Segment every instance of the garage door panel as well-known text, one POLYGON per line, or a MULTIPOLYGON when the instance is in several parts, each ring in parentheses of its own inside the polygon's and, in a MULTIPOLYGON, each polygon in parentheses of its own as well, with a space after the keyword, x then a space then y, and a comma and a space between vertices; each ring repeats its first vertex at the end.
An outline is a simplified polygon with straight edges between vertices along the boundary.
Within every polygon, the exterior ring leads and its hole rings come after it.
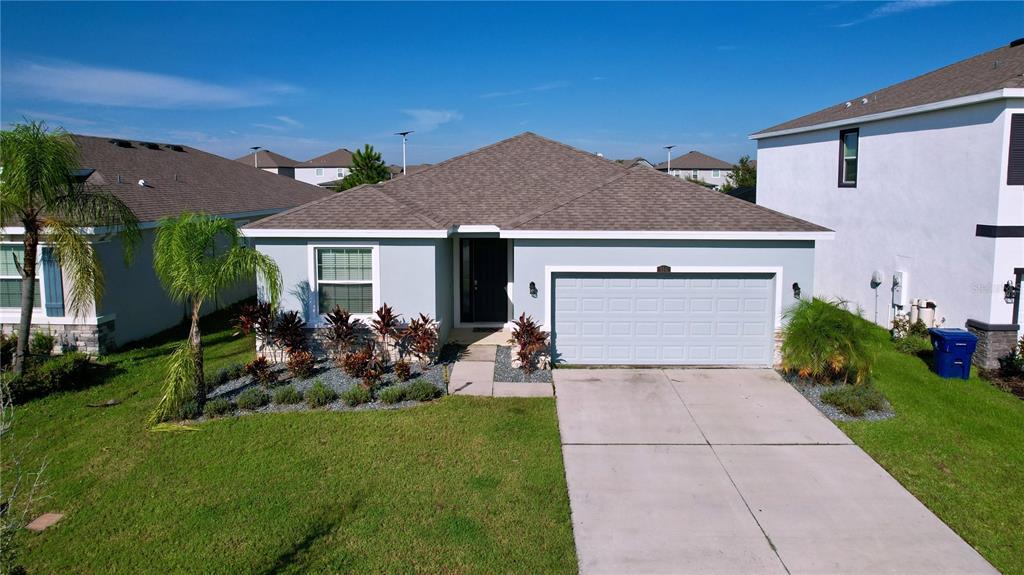
POLYGON ((772 359, 774 319, 774 282, 771 275, 709 274, 556 274, 554 280, 553 339, 556 359, 565 363, 600 364, 728 364, 769 365, 772 359))

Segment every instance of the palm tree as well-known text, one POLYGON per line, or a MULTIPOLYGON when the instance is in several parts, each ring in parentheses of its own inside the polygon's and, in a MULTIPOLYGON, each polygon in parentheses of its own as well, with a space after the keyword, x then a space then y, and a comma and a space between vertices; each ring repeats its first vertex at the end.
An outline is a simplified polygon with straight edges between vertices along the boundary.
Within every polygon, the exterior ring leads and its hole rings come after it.
POLYGON ((247 246, 233 221, 224 218, 184 212, 177 217, 162 220, 157 230, 154 246, 154 267, 161 282, 172 299, 190 304, 191 310, 191 325, 188 337, 173 354, 165 389, 165 395, 150 420, 155 423, 176 417, 185 403, 193 399, 199 407, 204 402, 206 393, 203 371, 203 354, 199 322, 201 308, 205 300, 255 274, 261 275, 271 304, 276 306, 280 295, 281 283, 279 269, 271 258, 247 246))
POLYGON ((0 132, 0 161, 3 171, 0 180, 0 226, 21 225, 24 229, 23 239, 24 249, 21 262, 14 255, 14 263, 21 276, 21 313, 14 367, 16 373, 24 373, 36 288, 37 251, 41 242, 52 247, 54 259, 70 277, 69 309, 76 316, 86 313, 102 298, 104 283, 102 267, 82 228, 109 227, 120 231, 124 240, 125 258, 128 263, 140 237, 137 218, 123 202, 112 194, 86 184, 80 176, 77 147, 69 134, 59 129, 50 132, 43 123, 17 124, 12 130, 0 132))

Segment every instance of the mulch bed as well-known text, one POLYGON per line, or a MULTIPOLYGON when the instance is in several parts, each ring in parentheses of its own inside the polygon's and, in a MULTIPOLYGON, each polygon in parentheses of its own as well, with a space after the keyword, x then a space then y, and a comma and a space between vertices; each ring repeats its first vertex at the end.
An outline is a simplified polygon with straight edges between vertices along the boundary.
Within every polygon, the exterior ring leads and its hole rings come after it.
POLYGON ((978 368, 978 373, 981 377, 1000 389, 1012 393, 1021 399, 1024 399, 1024 377, 1010 377, 1002 375, 998 369, 992 370, 987 370, 978 368))

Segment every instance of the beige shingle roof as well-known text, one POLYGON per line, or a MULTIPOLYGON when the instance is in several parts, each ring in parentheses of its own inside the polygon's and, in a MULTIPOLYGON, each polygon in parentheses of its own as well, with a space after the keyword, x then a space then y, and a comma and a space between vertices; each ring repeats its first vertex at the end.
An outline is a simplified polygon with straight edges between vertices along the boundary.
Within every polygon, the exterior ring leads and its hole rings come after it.
POLYGON ((258 150, 258 158, 254 159, 253 152, 234 160, 250 166, 262 168, 289 167, 294 167, 300 163, 295 160, 273 152, 269 150, 258 150))
MULTIPOLYGON (((674 169, 732 169, 732 164, 716 158, 707 155, 698 151, 694 150, 677 158, 672 159, 671 166, 674 169)), ((665 171, 668 167, 668 162, 663 162, 654 167, 658 170, 665 171)))
POLYGON ((340 148, 333 151, 304 162, 298 163, 295 167, 311 167, 315 168, 326 167, 352 167, 352 152, 344 148, 340 148))
POLYGON ((1005 46, 952 64, 939 69, 897 84, 853 98, 816 112, 761 130, 759 134, 806 127, 824 123, 855 119, 862 116, 896 110, 994 91, 999 89, 1024 87, 1024 43, 1016 46, 1005 46))
POLYGON ((95 170, 87 181, 114 194, 126 203, 140 221, 153 221, 188 211, 218 214, 282 210, 322 198, 331 193, 317 187, 261 170, 187 146, 174 146, 167 144, 152 144, 90 136, 71 135, 79 151, 80 166, 95 170), (124 142, 129 147, 123 147, 114 142, 124 142), (146 186, 139 185, 139 180, 145 180, 146 186))
POLYGON ((528 132, 396 179, 371 186, 364 186, 249 224, 250 229, 446 229, 459 225, 496 225, 503 229, 643 231, 648 230, 701 231, 825 231, 825 228, 744 202, 641 166, 628 167, 528 132))

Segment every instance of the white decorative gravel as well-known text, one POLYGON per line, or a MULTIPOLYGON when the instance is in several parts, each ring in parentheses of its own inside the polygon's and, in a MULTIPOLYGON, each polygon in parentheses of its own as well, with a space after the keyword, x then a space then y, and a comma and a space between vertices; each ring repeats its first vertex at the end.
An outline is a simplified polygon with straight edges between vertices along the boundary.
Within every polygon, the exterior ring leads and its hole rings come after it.
POLYGON ((813 405, 831 420, 840 421, 876 421, 888 419, 894 417, 895 413, 890 407, 885 411, 867 411, 864 416, 855 417, 842 412, 835 407, 822 401, 820 397, 822 393, 834 388, 834 386, 822 385, 810 380, 799 377, 795 375, 779 372, 781 376, 813 405))
POLYGON ((494 376, 493 381, 498 382, 510 382, 517 383, 521 382, 540 383, 552 383, 552 374, 550 369, 544 370, 538 369, 528 375, 522 370, 511 366, 511 346, 498 346, 496 351, 495 360, 494 376))

